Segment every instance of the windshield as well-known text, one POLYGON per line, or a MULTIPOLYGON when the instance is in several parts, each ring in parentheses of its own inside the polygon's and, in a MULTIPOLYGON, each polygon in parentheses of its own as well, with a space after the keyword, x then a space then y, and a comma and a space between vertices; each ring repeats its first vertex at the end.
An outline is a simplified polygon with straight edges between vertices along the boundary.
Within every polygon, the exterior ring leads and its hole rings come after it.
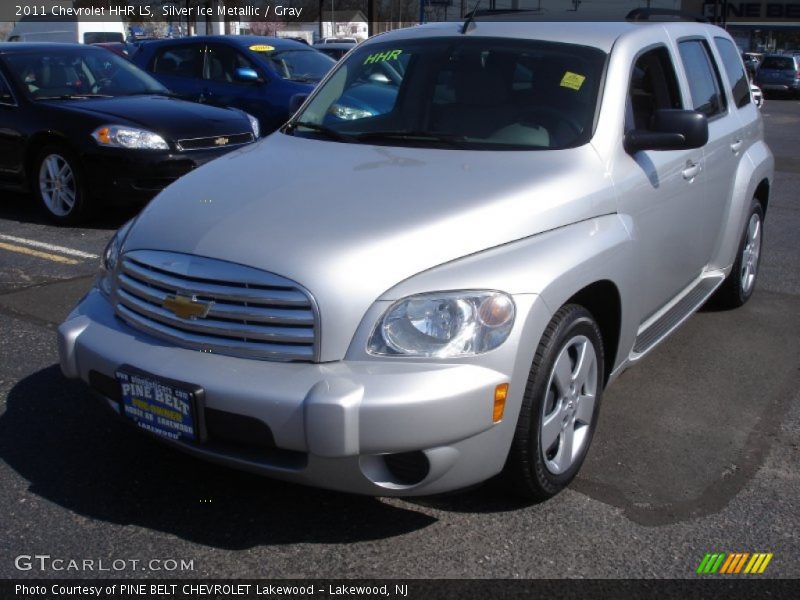
POLYGON ((166 88, 134 65, 106 50, 86 48, 65 47, 57 49, 35 50, 28 52, 7 54, 5 60, 14 77, 27 94, 34 100, 94 96, 122 96, 140 94, 168 94, 166 88))
POLYGON ((300 82, 319 82, 335 64, 334 60, 315 50, 310 49, 288 50, 276 50, 269 45, 251 47, 250 50, 267 62, 273 72, 283 79, 300 82))
POLYGON ((591 136, 598 95, 606 54, 598 49, 568 44, 510 39, 449 37, 373 44, 354 50, 333 75, 315 94, 305 109, 292 120, 287 131, 296 135, 392 145, 437 145, 481 149, 555 149, 573 147, 587 142, 591 136))

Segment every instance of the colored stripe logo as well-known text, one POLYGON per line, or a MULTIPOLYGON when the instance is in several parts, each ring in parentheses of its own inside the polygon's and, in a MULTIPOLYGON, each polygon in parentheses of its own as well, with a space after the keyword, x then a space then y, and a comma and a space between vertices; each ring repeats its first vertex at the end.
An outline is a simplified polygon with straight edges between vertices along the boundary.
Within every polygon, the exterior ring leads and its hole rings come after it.
POLYGON ((699 574, 761 574, 765 571, 773 556, 773 553, 706 553, 696 571, 699 574))

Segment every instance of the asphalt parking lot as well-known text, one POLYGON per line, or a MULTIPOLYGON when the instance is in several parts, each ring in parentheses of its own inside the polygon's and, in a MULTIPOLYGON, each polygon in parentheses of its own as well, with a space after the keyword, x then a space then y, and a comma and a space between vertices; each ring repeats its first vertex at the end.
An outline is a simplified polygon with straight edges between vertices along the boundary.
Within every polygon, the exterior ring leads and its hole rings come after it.
POLYGON ((639 365, 625 373, 606 393, 599 427, 587 461, 575 485, 549 502, 529 506, 508 497, 495 481, 459 494, 410 500, 358 497, 282 483, 228 470, 190 458, 130 431, 89 398, 82 384, 63 379, 57 365, 55 328, 92 283, 104 244, 132 212, 110 211, 83 228, 61 229, 44 224, 25 196, 4 194, 0 206, 0 571, 0 578, 47 577, 409 577, 413 578, 494 577, 614 577, 691 578, 707 552, 767 552, 775 554, 763 577, 800 578, 800 244, 796 243, 800 225, 800 101, 769 98, 763 110, 767 138, 776 156, 777 173, 769 210, 759 286, 749 304, 734 312, 702 311, 639 365), (63 559, 124 561, 124 568, 100 573, 16 568, 16 556, 40 554, 63 559), (141 566, 151 560, 191 561, 192 569, 175 571, 141 566))

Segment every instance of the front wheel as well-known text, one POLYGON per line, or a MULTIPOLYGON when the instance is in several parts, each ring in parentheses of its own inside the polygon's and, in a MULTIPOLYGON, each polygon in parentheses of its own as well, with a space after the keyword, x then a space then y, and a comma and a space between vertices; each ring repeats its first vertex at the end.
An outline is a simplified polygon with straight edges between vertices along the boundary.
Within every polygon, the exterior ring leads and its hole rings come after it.
POLYGON ((49 219, 59 224, 71 224, 79 222, 85 215, 88 202, 84 186, 82 169, 78 160, 70 150, 60 146, 46 146, 37 155, 32 176, 32 188, 41 208, 49 219))
POLYGON ((591 314, 581 306, 572 304, 562 307, 553 318, 544 333, 535 355, 525 392, 515 435, 506 465, 505 473, 515 491, 535 500, 544 500, 555 495, 571 482, 578 472, 585 458, 595 430, 604 383, 604 359, 601 333, 591 314))

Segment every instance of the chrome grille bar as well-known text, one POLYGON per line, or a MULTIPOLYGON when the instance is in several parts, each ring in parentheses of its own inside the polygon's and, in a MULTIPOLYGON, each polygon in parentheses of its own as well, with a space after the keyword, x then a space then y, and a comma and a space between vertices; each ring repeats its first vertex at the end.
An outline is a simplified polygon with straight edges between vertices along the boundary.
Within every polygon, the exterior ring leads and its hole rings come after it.
POLYGON ((311 296, 291 280, 253 268, 203 257, 159 251, 131 251, 122 257, 117 268, 114 290, 116 315, 133 327, 182 346, 207 352, 267 360, 312 361, 317 359, 319 330, 316 306, 311 296), (210 306, 204 318, 180 316, 162 304, 177 295, 210 306))

